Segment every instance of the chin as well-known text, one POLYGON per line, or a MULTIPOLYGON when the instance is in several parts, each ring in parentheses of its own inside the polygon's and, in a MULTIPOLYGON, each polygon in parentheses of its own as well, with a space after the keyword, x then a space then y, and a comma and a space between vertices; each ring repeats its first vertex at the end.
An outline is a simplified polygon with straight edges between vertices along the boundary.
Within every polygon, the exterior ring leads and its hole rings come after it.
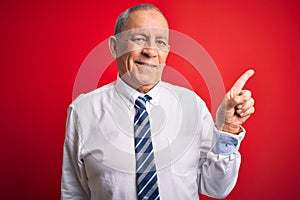
POLYGON ((157 83, 159 79, 155 77, 147 75, 139 75, 141 76, 137 76, 135 79, 138 84, 143 85, 152 85, 157 83))
POLYGON ((154 85, 159 81, 149 80, 140 80, 136 82, 138 84, 136 85, 143 86, 147 86, 154 85))

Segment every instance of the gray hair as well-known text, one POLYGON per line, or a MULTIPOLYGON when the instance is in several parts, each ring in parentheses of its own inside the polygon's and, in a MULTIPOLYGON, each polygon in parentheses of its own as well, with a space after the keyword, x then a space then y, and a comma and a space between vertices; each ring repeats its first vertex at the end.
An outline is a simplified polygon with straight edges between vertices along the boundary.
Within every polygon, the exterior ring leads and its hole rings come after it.
POLYGON ((116 35, 122 32, 122 28, 123 28, 125 22, 131 13, 138 10, 146 10, 151 9, 155 10, 159 12, 164 16, 162 12, 155 6, 150 4, 142 4, 129 8, 125 11, 119 15, 116 22, 114 31, 114 35, 116 35))

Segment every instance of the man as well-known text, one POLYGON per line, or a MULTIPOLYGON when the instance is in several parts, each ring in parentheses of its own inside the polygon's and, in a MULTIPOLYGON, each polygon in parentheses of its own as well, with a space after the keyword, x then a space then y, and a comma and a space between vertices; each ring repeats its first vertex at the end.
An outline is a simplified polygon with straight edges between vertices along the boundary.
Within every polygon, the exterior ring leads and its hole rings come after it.
POLYGON ((254 101, 249 90, 241 90, 246 82, 253 74, 253 70, 248 71, 238 79, 232 88, 226 95, 222 104, 219 108, 215 124, 203 101, 192 91, 160 81, 169 51, 168 39, 169 35, 167 21, 161 12, 155 7, 151 5, 140 5, 129 9, 120 15, 117 21, 114 36, 110 37, 109 46, 112 55, 116 58, 119 73, 116 81, 77 98, 69 107, 64 154, 62 182, 62 199, 120 200, 149 199, 173 199, 184 200, 199 199, 198 192, 217 198, 224 198, 233 188, 236 182, 241 161, 238 149, 246 131, 241 126, 254 111, 254 101))

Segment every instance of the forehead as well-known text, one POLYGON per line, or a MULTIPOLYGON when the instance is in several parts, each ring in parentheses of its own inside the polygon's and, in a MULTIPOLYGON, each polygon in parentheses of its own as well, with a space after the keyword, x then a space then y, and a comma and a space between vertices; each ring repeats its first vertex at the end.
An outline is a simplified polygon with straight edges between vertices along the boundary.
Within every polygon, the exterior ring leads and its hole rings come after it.
POLYGON ((124 28, 123 31, 129 30, 132 29, 154 28, 155 29, 168 29, 168 24, 165 18, 159 11, 152 9, 149 9, 145 10, 139 10, 131 12, 124 24, 124 28))
POLYGON ((166 38, 167 39, 169 35, 169 30, 167 29, 149 28, 134 28, 136 29, 131 29, 120 33, 120 36, 126 37, 135 36, 139 35, 147 37, 164 38, 166 38))

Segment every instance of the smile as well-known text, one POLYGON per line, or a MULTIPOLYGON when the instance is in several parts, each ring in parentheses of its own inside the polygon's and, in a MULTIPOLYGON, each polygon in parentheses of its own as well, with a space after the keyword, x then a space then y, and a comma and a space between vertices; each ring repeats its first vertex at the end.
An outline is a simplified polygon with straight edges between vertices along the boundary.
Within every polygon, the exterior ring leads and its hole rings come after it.
POLYGON ((135 62, 138 66, 149 67, 157 67, 157 65, 148 63, 141 62, 139 61, 135 61, 135 62))

